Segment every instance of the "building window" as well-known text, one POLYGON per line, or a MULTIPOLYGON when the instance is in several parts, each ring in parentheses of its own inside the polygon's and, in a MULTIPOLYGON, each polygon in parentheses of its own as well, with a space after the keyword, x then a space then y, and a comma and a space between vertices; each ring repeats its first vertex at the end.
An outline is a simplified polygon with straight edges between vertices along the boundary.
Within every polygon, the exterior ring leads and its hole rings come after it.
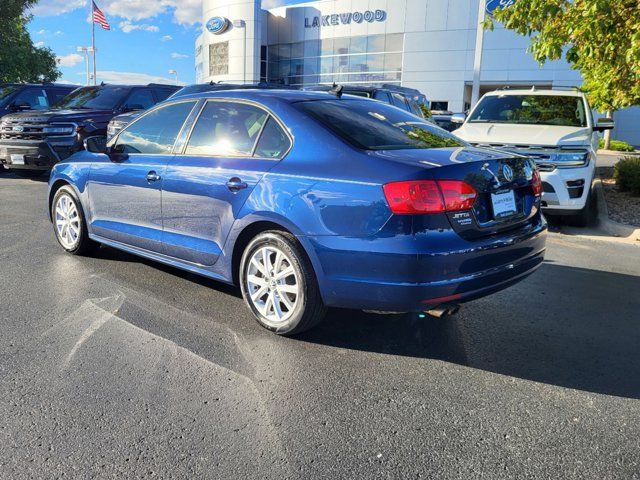
POLYGON ((228 42, 209 44, 209 76, 225 75, 228 74, 229 61, 228 46, 228 42))
POLYGON ((266 82, 267 80, 267 47, 265 46, 261 46, 260 53, 260 81, 262 82, 266 82))
POLYGON ((430 105, 430 109, 434 111, 448 111, 448 101, 431 101, 430 105))
POLYGON ((403 34, 375 35, 311 40, 293 43, 272 45, 268 47, 266 54, 266 67, 268 82, 300 86, 305 85, 340 83, 400 83, 402 75, 402 55, 404 38, 403 34))

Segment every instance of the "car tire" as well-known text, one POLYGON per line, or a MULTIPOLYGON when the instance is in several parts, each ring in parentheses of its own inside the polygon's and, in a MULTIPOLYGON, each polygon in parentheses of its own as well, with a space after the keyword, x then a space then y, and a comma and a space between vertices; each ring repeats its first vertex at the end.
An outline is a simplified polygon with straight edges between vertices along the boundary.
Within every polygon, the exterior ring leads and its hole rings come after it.
POLYGON ((51 216, 55 235, 58 242, 66 252, 76 255, 82 255, 88 253, 96 248, 98 244, 90 239, 88 233, 85 216, 80 202, 74 190, 69 186, 63 186, 56 191, 51 207, 51 216))
POLYGON ((568 218, 570 224, 574 226, 583 228, 588 226, 591 222, 593 215, 594 200, 592 192, 589 192, 585 205, 577 214, 573 215, 568 218))
POLYGON ((259 323, 265 328, 279 335, 295 335, 311 328, 322 320, 327 310, 321 297, 316 276, 310 261, 297 239, 289 233, 280 231, 266 231, 256 236, 245 248, 240 264, 240 273, 239 277, 243 296, 247 304, 259 323))
POLYGON ((12 172, 17 176, 21 178, 28 178, 30 179, 42 177, 45 172, 46 171, 40 170, 18 169, 11 169, 12 172))

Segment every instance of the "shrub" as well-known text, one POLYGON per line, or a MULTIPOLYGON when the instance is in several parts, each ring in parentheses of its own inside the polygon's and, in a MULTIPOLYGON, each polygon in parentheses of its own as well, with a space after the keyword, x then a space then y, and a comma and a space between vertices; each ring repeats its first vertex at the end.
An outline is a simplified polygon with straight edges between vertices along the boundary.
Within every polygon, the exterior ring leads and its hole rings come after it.
POLYGON ((636 195, 640 195, 640 157, 635 157, 625 156, 614 166, 614 177, 619 188, 624 191, 630 191, 636 195))
MULTIPOLYGON (((610 140, 610 150, 626 152, 632 152, 636 149, 632 146, 626 142, 617 140, 610 140)), ((601 138, 599 144, 599 148, 604 148, 604 139, 601 138)))

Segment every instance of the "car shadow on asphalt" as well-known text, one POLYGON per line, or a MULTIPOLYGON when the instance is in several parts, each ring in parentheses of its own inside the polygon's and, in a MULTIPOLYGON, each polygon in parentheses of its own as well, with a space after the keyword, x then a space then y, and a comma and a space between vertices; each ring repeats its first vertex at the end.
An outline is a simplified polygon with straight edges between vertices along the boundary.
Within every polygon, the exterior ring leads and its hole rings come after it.
POLYGON ((323 324, 297 337, 304 341, 350 349, 439 360, 499 374, 590 392, 640 399, 640 277, 545 263, 539 271, 518 285, 489 297, 466 304, 456 316, 442 319, 415 314, 395 315, 378 315, 346 310, 331 310, 323 324))

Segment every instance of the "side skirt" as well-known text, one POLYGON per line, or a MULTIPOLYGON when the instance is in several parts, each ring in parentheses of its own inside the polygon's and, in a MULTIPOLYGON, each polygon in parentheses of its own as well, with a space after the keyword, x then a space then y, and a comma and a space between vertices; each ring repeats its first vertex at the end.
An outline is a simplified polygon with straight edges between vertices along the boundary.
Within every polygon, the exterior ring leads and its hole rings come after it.
POLYGON ((165 264, 166 265, 193 273, 218 281, 231 285, 234 283, 221 275, 210 271, 202 267, 184 262, 169 256, 134 247, 93 234, 89 234, 89 238, 97 242, 128 253, 165 264))

